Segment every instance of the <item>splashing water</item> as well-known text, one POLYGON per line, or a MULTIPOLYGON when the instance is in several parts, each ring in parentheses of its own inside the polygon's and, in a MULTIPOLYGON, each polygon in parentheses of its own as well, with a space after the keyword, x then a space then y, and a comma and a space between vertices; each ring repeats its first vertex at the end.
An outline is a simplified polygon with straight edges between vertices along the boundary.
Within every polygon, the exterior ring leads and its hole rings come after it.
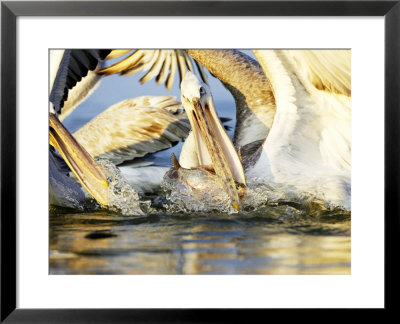
POLYGON ((272 208, 279 213, 280 217, 284 215, 284 219, 304 216, 309 219, 316 219, 320 220, 328 216, 337 217, 346 217, 350 215, 350 210, 340 205, 336 205, 318 198, 318 193, 300 191, 292 186, 281 184, 271 183, 263 179, 252 178, 248 180, 247 194, 242 200, 242 207, 244 211, 257 212, 262 212, 266 210, 271 211, 272 208))
POLYGON ((199 169, 187 169, 181 168, 177 170, 172 169, 166 173, 162 184, 162 188, 166 194, 168 204, 164 205, 168 212, 174 213, 177 212, 199 212, 216 211, 229 214, 238 212, 232 206, 231 200, 223 188, 221 183, 215 174, 205 170, 199 169))
MULTIPOLYGON (((190 170, 182 168, 178 170, 171 169, 164 177, 162 188, 166 194, 167 204, 164 205, 168 212, 205 212, 216 211, 230 214, 238 212, 232 206, 229 197, 220 185, 216 175, 207 171, 194 169, 190 170)), ((247 181, 246 194, 241 200, 241 212, 262 212, 266 210, 271 211, 271 208, 276 208, 280 214, 284 214, 288 216, 311 215, 319 216, 329 211, 345 211, 343 208, 332 205, 318 198, 316 194, 306 192, 302 192, 291 186, 273 183, 271 183, 263 179, 252 178, 247 181)))
MULTIPOLYGON (((109 209, 123 215, 141 215, 156 213, 159 206, 168 213, 205 212, 215 212, 229 214, 238 213, 233 207, 229 196, 225 191, 217 175, 212 172, 201 169, 187 169, 181 168, 177 170, 173 168, 165 174, 160 191, 155 201, 163 202, 152 207, 150 200, 140 200, 139 194, 134 190, 124 178, 118 168, 110 161, 103 159, 96 159, 97 163, 104 173, 109 184, 108 195, 109 209)), ((307 215, 319 217, 328 212, 336 211, 347 213, 345 209, 335 206, 317 198, 316 194, 298 191, 295 187, 286 185, 271 183, 263 179, 252 178, 247 180, 246 194, 241 200, 241 212, 263 212, 267 210, 270 214, 271 208, 277 209, 276 211, 289 217, 307 215)))
POLYGON ((150 202, 146 201, 141 201, 138 194, 123 177, 119 169, 110 161, 105 159, 96 159, 97 164, 101 168, 105 175, 109 185, 107 195, 108 197, 109 209, 124 215, 145 215, 144 211, 148 212, 150 208, 150 202))
POLYGON ((247 181, 247 190, 246 195, 242 201, 243 207, 248 208, 252 208, 256 209, 263 206, 268 205, 276 205, 280 202, 293 202, 302 203, 312 201, 317 201, 316 197, 312 194, 298 191, 297 189, 291 186, 287 185, 278 184, 269 182, 263 179, 254 178, 247 181))

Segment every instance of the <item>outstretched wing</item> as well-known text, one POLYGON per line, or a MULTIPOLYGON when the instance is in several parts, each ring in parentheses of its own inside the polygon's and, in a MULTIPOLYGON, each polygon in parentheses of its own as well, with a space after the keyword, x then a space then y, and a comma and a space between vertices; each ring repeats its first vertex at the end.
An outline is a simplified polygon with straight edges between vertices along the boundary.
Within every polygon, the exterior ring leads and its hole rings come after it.
POLYGON ((178 142, 186 138, 190 130, 190 125, 180 103, 170 96, 146 96, 125 100, 112 106, 89 122, 73 134, 76 139, 94 158, 98 157, 108 159, 114 163, 118 164, 138 157, 142 157, 149 153, 157 152, 171 147, 178 142))
POLYGON ((50 50, 50 86, 51 86, 49 99, 53 106, 54 111, 58 116, 61 121, 72 112, 74 108, 78 106, 94 89, 101 77, 94 72, 98 66, 99 61, 103 60, 110 52, 110 50, 90 50, 68 49, 66 50, 50 50))
POLYGON ((349 96, 351 95, 351 50, 285 50, 284 52, 294 65, 298 76, 302 78, 303 84, 306 84, 305 79, 315 87, 315 88, 349 96))
POLYGON ((148 50, 138 49, 136 50, 114 50, 108 55, 107 59, 111 59, 122 58, 117 62, 110 66, 100 70, 98 74, 109 75, 113 74, 130 75, 139 72, 148 72, 139 80, 142 84, 154 78, 156 79, 157 84, 165 83, 168 90, 172 88, 177 69, 178 70, 181 82, 187 70, 194 72, 194 65, 196 65, 198 71, 203 81, 207 84, 207 77, 204 69, 199 63, 194 60, 183 50, 178 49, 174 50, 166 50, 162 49, 156 50, 148 50), (124 55, 128 56, 121 58, 124 55))
POLYGON ((325 163, 335 167, 339 170, 346 170, 350 169, 351 151, 351 122, 350 51, 322 50, 314 51, 292 50, 254 50, 255 54, 271 83, 277 108, 273 125, 266 141, 265 147, 268 151, 270 160, 274 159, 277 166, 283 161, 294 164, 286 168, 295 170, 303 161, 306 166, 314 165, 318 166, 325 163))

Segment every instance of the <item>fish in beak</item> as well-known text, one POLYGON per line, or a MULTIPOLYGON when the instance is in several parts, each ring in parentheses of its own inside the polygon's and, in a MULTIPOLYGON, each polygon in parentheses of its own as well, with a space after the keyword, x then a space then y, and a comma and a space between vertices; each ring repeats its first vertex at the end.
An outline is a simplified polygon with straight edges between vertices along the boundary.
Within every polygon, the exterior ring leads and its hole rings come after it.
POLYGON ((108 205, 108 197, 107 193, 108 187, 108 182, 103 172, 95 162, 88 152, 81 146, 61 123, 55 115, 56 114, 49 112, 49 130, 50 144, 57 149, 71 170, 76 176, 81 183, 92 196, 104 207, 108 205))
POLYGON ((194 136, 198 161, 198 165, 193 167, 201 166, 206 167, 211 166, 222 181, 223 187, 232 201, 232 205, 236 210, 240 209, 239 193, 236 183, 243 187, 247 184, 246 183, 243 167, 236 151, 217 114, 211 93, 207 85, 199 81, 193 73, 187 72, 181 84, 181 99, 191 125, 194 136))

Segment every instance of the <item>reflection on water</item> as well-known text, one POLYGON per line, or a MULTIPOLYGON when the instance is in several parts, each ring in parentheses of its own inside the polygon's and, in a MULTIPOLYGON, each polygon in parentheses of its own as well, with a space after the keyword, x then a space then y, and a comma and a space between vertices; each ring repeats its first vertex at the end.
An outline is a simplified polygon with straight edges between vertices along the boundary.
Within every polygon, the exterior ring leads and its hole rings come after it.
POLYGON ((267 207, 261 212, 242 212, 234 215, 214 214, 176 214, 172 215, 160 214, 141 217, 127 217, 101 211, 86 213, 69 213, 64 210, 50 209, 50 274, 57 274, 350 274, 350 212, 332 212, 316 215, 292 214, 290 206, 267 207))

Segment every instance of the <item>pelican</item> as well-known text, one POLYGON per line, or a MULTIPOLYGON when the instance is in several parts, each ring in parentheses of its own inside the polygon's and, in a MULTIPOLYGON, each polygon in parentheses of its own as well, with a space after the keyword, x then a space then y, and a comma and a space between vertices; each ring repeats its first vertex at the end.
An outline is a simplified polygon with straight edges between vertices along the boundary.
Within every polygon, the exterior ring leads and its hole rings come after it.
MULTIPOLYGON (((108 183, 104 174, 84 148, 80 145, 62 124, 57 115, 62 115, 62 109, 67 114, 87 96, 99 80, 99 76, 93 72, 97 67, 99 60, 104 58, 110 51, 96 50, 51 50, 50 55, 50 92, 49 99, 50 103, 49 126, 50 145, 56 149, 70 169, 88 192, 103 206, 108 206, 107 195, 108 183)), ((72 180, 68 180, 67 171, 62 165, 62 160, 56 158, 55 150, 51 148, 49 164, 50 196, 50 203, 70 207, 83 209, 84 196, 79 187, 73 184, 72 180)))
MULTIPOLYGON (((336 50, 255 50, 256 61, 239 51, 231 50, 186 50, 186 53, 216 76, 232 94, 236 104, 236 124, 233 145, 239 153, 246 178, 260 178, 270 182, 295 187, 298 191, 312 193, 318 198, 350 209, 351 139, 351 96, 350 51, 336 50)), ((213 166, 224 180, 234 205, 237 201, 237 196, 232 190, 234 186, 230 179, 243 184, 241 171, 227 138, 218 133, 218 128, 209 90, 207 86, 188 73, 182 84, 182 101, 192 125, 192 133, 185 143, 180 158, 181 166, 192 168, 207 163, 216 164, 216 157, 225 146, 230 148, 224 151, 225 160, 220 161, 224 166, 213 166), (216 139, 217 143, 212 147, 207 142, 211 139, 216 139), (204 118, 198 113, 195 117, 193 111, 201 112, 204 118), (237 162, 229 164, 230 158, 237 162), (207 150, 208 158, 202 152, 207 150)), ((123 66, 118 62, 112 67, 116 73, 123 73, 123 66)), ((151 67, 155 76, 161 70, 160 65, 151 67)))
MULTIPOLYGON (((190 124, 182 104, 173 96, 142 96, 124 100, 111 106, 74 132, 73 136, 86 150, 94 158, 106 159, 118 166, 123 176, 133 188, 141 194, 155 193, 160 187, 165 173, 169 170, 171 161, 160 161, 147 155, 165 150, 186 139, 190 131, 190 124)), ((221 118, 223 123, 231 119, 221 118)), ((224 131, 227 127, 223 125, 224 131)))
POLYGON ((351 204, 351 69, 350 50, 278 50, 272 51, 258 50, 254 52, 271 84, 277 108, 272 127, 264 144, 259 159, 248 173, 248 177, 261 177, 276 182, 292 185, 306 192, 313 192, 317 197, 349 209, 351 204))
POLYGON ((74 138, 82 145, 93 158, 107 159, 118 166, 123 176, 133 188, 141 194, 152 193, 158 189, 165 173, 169 170, 169 166, 142 159, 146 155, 168 149, 185 139, 190 131, 190 126, 181 103, 172 96, 143 96, 127 99, 113 105, 98 115, 73 133, 74 138))
MULTIPOLYGON (((59 159, 54 149, 50 149, 50 200, 52 204, 82 209, 84 204, 84 195, 79 186, 68 176, 69 168, 85 189, 103 206, 109 206, 107 190, 108 186, 106 176, 93 159, 97 157, 109 159, 116 164, 168 148, 185 138, 189 131, 180 103, 169 96, 146 96, 125 100, 111 107, 79 130, 72 136, 61 123, 81 102, 91 94, 98 84, 102 75, 107 75, 107 67, 99 74, 99 68, 104 60, 115 58, 125 54, 125 50, 82 50, 50 50, 50 112, 49 117, 50 125, 50 143, 59 153, 63 159, 59 159)), ((143 168, 140 172, 124 167, 124 172, 140 191, 151 191, 160 181, 167 168, 147 168, 153 178, 143 175, 143 168)), ((176 68, 182 69, 182 60, 187 64, 192 64, 186 53, 179 50, 163 52, 163 58, 179 64, 174 65, 173 71, 168 75, 169 70, 165 69, 166 73, 166 87, 170 88, 173 84, 176 68)), ((154 62, 152 54, 150 62, 154 62)))

